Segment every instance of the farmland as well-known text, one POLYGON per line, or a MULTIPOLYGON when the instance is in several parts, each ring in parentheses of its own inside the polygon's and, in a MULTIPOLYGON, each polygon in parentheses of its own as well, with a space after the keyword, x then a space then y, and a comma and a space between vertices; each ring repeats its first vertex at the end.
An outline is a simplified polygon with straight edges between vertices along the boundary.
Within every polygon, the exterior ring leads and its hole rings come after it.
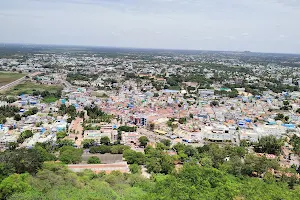
POLYGON ((9 73, 4 72, 0 72, 0 87, 10 83, 21 78, 25 76, 27 74, 19 73, 13 73, 9 72, 9 73))
POLYGON ((12 95, 14 96, 24 94, 33 94, 33 92, 40 92, 47 91, 50 93, 57 93, 62 89, 60 86, 52 85, 46 85, 35 83, 28 81, 27 82, 20 84, 16 86, 5 92, 5 95, 12 95))

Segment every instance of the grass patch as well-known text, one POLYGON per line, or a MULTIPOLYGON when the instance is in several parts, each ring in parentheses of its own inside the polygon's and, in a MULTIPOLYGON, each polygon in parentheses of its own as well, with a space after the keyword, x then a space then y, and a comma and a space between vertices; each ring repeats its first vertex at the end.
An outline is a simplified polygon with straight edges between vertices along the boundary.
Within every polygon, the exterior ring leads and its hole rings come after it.
POLYGON ((19 79, 25 76, 26 76, 26 74, 20 73, 3 72, 2 72, 0 72, 0 87, 7 84, 19 79))
POLYGON ((43 102, 46 103, 52 103, 57 101, 59 99, 53 96, 50 96, 48 97, 43 98, 43 102))
POLYGON ((172 90, 180 90, 182 88, 179 86, 171 86, 167 89, 172 90))
POLYGON ((28 81, 27 82, 20 84, 16 86, 11 89, 4 92, 5 95, 11 95, 15 96, 23 94, 31 94, 35 91, 41 91, 39 92, 47 91, 51 93, 55 93, 62 89, 62 87, 61 86, 53 85, 46 85, 35 83, 28 81))

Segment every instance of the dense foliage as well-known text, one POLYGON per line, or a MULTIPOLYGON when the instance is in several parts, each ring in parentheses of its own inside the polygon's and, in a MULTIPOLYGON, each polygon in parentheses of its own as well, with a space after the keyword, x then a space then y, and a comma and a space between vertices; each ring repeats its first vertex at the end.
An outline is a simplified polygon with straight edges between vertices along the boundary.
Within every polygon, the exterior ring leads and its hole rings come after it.
POLYGON ((294 136, 290 139, 292 140, 290 141, 293 147, 293 151, 297 154, 300 155, 300 137, 296 136, 298 135, 292 135, 294 136))
POLYGON ((96 107, 85 107, 85 109, 87 112, 87 114, 90 118, 95 120, 95 119, 99 121, 100 122, 106 122, 110 123, 110 122, 112 118, 112 117, 113 116, 109 115, 96 107))
MULTIPOLYGON (((280 170, 280 166, 276 160, 268 159, 264 156, 260 157, 248 153, 244 147, 234 147, 230 146, 220 147, 216 144, 206 145, 197 148, 179 143, 170 150, 169 141, 163 141, 157 144, 155 148, 147 146, 143 153, 134 151, 127 146, 119 145, 107 146, 109 145, 91 146, 89 150, 98 153, 123 153, 123 156, 130 165, 129 168, 132 174, 124 174, 115 171, 106 175, 102 173, 96 174, 88 170, 78 173, 70 172, 63 163, 69 164, 81 162, 82 149, 75 148, 66 140, 59 140, 64 141, 62 147, 49 144, 36 144, 33 149, 24 149, 8 150, 0 154, 0 199, 20 200, 25 199, 124 199, 145 199, 149 200, 166 199, 196 199, 256 199, 299 199, 300 193, 299 180, 293 175, 289 177, 283 175, 280 179, 269 172, 270 168, 280 170), (142 165, 152 177, 148 180, 142 176, 142 165), (48 161, 56 161, 57 150, 59 150, 59 163, 48 161), (258 180, 257 176, 264 177, 258 180)), ((93 156, 87 160, 91 164, 100 162, 99 157, 93 156)))
POLYGON ((32 174, 36 173, 39 168, 41 167, 43 160, 43 159, 40 153, 35 149, 25 149, 21 148, 23 149, 19 149, 11 151, 6 151, 1 153, 0 156, 0 178, 1 178, 5 177, 14 173, 18 173, 18 174, 27 172, 32 174))
POLYGON ((75 73, 69 73, 68 75, 67 73, 67 78, 66 80, 70 82, 73 82, 75 80, 88 81, 95 80, 99 77, 98 76, 97 74, 82 74, 78 73, 74 74, 75 73))
POLYGON ((67 114, 73 119, 75 119, 76 115, 77 117, 77 112, 75 107, 72 105, 67 107, 65 104, 62 104, 59 109, 59 113, 62 115, 67 114))
MULTIPOLYGON (((293 190, 289 190, 287 182, 282 182, 276 183, 273 178, 261 180, 254 178, 239 178, 214 168, 208 167, 201 167, 193 163, 185 164, 183 168, 177 172, 166 175, 157 174, 151 179, 146 179, 138 174, 123 174, 119 172, 113 172, 107 175, 101 173, 97 175, 90 171, 86 171, 76 174, 67 170, 64 165, 52 163, 45 163, 35 176, 27 174, 13 174, 2 181, 0 185, 1 196, 0 198, 13 200, 38 199, 99 199, 103 200, 120 199, 135 199, 146 200, 169 199, 173 200, 188 199, 194 200, 203 199, 251 199, 284 199, 289 200, 298 199, 300 192, 300 188, 297 187, 293 190)), ((130 167, 134 171, 138 173, 139 171, 136 167, 130 167)))
POLYGON ((64 163, 69 164, 75 164, 80 163, 82 159, 81 157, 83 153, 82 149, 77 149, 73 147, 69 146, 63 146, 60 150, 59 160, 64 163))
POLYGON ((282 140, 280 139, 276 139, 276 137, 274 136, 268 136, 260 138, 258 143, 256 144, 255 144, 254 148, 256 152, 263 153, 274 154, 279 155, 281 148, 282 144, 282 140))
POLYGON ((44 98, 55 97, 53 98, 59 99, 61 96, 61 89, 60 89, 55 92, 50 92, 46 90, 42 91, 37 91, 39 90, 33 91, 32 95, 35 96, 40 96, 44 98))
POLYGON ((106 154, 104 153, 118 154, 122 154, 125 150, 130 148, 130 147, 123 145, 115 145, 111 146, 105 145, 100 145, 98 146, 91 146, 89 150, 89 152, 94 154, 97 153, 106 154))
POLYGON ((142 136, 139 138, 140 146, 146 147, 148 142, 149 142, 149 140, 146 136, 142 136))
POLYGON ((100 164, 101 163, 100 158, 96 156, 91 156, 93 157, 89 157, 87 163, 90 164, 100 164))
POLYGON ((19 112, 19 108, 18 108, 14 106, 1 106, 0 109, 0 124, 4 124, 6 122, 6 118, 9 117, 14 117, 17 112, 19 112))
POLYGON ((27 130, 23 132, 22 132, 17 140, 18 143, 22 143, 28 138, 32 137, 33 135, 32 131, 28 130, 27 130))
POLYGON ((134 126, 120 126, 118 129, 118 131, 131 132, 135 132, 136 131, 136 127, 134 126))

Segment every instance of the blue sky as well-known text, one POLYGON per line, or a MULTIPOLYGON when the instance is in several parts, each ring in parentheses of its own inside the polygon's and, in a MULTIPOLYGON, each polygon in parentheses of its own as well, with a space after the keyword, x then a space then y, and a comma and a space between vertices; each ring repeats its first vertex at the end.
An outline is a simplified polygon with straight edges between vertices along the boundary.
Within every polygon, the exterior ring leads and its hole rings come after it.
POLYGON ((17 43, 56 44, 103 46, 124 47, 153 48, 187 49, 212 50, 227 50, 242 51, 246 50, 264 52, 300 53, 300 0, 295 0, 0 0, 0 42, 17 43))

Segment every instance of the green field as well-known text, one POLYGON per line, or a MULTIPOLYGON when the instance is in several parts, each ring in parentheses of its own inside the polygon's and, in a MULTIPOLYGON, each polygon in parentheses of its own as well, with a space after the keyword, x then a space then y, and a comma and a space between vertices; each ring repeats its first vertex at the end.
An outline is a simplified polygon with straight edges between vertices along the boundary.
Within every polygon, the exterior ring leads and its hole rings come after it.
MULTIPOLYGON (((16 86, 11 89, 4 92, 3 94, 8 95, 17 96, 15 95, 26 94, 31 94, 35 91, 41 91, 39 92, 46 91, 47 91, 51 93, 55 93, 62 89, 62 87, 53 85, 47 85, 39 84, 28 81, 28 82, 23 83, 16 86)), ((51 99, 50 100, 51 102, 51 99)))
POLYGON ((0 72, 0 87, 14 81, 23 77, 27 75, 26 74, 20 73, 15 73, 7 72, 9 73, 4 72, 0 72))
POLYGON ((50 97, 45 97, 43 100, 44 103, 52 103, 57 101, 59 99, 53 96, 48 96, 50 97))

